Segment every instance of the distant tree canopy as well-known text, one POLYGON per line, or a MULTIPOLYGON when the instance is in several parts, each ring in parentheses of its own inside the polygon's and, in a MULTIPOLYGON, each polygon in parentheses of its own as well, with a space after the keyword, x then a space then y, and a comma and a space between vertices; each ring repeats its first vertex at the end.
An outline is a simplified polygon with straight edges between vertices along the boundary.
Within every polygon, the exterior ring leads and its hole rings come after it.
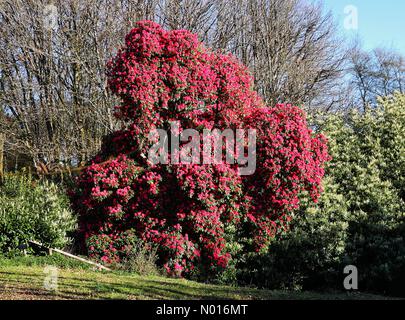
POLYGON ((349 66, 352 77, 350 82, 352 86, 352 107, 356 107, 360 108, 365 112, 367 108, 376 107, 379 97, 386 97, 393 94, 394 92, 405 93, 405 57, 394 51, 380 48, 375 49, 369 52, 362 50, 359 44, 358 44, 350 51, 349 58, 349 66))
MULTIPOLYGON (((185 29, 199 35, 199 39, 214 49, 221 49, 237 56, 253 72, 255 88, 268 104, 285 103, 301 104, 309 108, 320 107, 326 109, 333 108, 341 99, 339 83, 344 62, 345 52, 337 39, 331 15, 323 13, 322 7, 303 0, 240 0, 218 1, 182 0, 147 0, 137 1, 115 0, 57 0, 50 3, 44 0, 10 1, 0 2, 0 108, 12 121, 0 121, 0 129, 6 136, 6 157, 16 159, 10 152, 27 155, 34 165, 61 163, 72 165, 84 163, 95 154, 99 147, 103 136, 117 129, 117 124, 112 114, 112 106, 117 103, 106 87, 105 63, 122 43, 124 36, 138 20, 146 19, 158 22, 166 29, 185 29)), ((18 161, 14 161, 14 167, 20 168, 18 161)))

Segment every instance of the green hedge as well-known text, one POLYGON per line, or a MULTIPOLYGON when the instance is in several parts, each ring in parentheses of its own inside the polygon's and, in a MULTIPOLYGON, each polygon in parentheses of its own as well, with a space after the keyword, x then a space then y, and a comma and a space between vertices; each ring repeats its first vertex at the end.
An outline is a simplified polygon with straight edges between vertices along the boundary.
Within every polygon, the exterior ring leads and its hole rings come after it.
POLYGON ((274 289, 291 289, 300 290, 304 288, 331 288, 338 280, 337 267, 344 256, 348 236, 347 231, 349 226, 347 206, 344 197, 338 191, 338 186, 328 177, 325 181, 325 189, 317 205, 308 203, 304 209, 297 213, 291 225, 291 230, 272 243, 268 252, 260 255, 252 255, 247 259, 239 272, 239 278, 243 284, 253 283, 262 287, 274 289))
POLYGON ((54 183, 46 181, 35 181, 31 177, 22 175, 9 175, 5 176, 4 180, 0 188, 0 252, 5 253, 11 253, 16 251, 20 245, 26 244, 28 240, 35 240, 51 246, 61 248, 65 246, 70 240, 67 236, 67 233, 75 229, 76 220, 70 209, 68 200, 64 192, 54 183))
POLYGON ((329 137, 329 149, 333 160, 329 163, 324 183, 325 191, 317 206, 303 206, 296 214, 291 226, 291 232, 275 241, 271 246, 267 254, 255 256, 245 262, 240 271, 239 278, 244 283, 252 282, 258 285, 275 288, 313 289, 323 287, 343 289, 343 267, 350 264, 357 266, 359 274, 359 289, 392 294, 405 294, 405 205, 404 201, 405 157, 405 95, 396 94, 395 96, 381 100, 378 107, 363 113, 354 111, 348 114, 326 115, 322 121, 317 121, 317 126, 329 137))
POLYGON ((405 198, 404 186, 405 172, 405 96, 397 94, 393 97, 381 99, 378 108, 368 110, 364 115, 358 112, 352 112, 345 119, 341 116, 331 117, 322 124, 324 130, 330 138, 330 148, 333 160, 328 171, 339 186, 339 192, 345 195, 346 202, 350 213, 349 220, 348 237, 343 263, 356 265, 359 271, 359 286, 366 290, 373 290, 394 294, 405 293, 405 198))

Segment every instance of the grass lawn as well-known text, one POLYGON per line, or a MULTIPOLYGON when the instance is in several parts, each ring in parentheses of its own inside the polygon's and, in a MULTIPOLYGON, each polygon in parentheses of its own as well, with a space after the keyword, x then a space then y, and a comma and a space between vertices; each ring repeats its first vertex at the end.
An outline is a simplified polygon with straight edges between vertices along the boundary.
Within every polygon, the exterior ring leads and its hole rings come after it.
POLYGON ((25 300, 48 299, 187 299, 326 299, 388 299, 381 296, 366 294, 298 292, 261 290, 257 289, 204 284, 182 279, 175 279, 153 276, 142 276, 121 272, 110 272, 93 270, 88 266, 72 260, 68 260, 58 255, 38 257, 23 257, 11 259, 0 258, 0 300, 7 299, 21 299, 25 300), (45 276, 44 269, 46 265, 58 266, 58 289, 54 291, 46 290, 44 286, 45 276))

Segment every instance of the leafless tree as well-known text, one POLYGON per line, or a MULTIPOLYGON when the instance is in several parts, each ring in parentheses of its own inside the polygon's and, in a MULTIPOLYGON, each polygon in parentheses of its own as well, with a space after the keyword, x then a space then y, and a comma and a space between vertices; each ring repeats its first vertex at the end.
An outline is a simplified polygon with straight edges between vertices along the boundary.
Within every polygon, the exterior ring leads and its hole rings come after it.
POLYGON ((256 80, 256 87, 269 104, 281 103, 289 103, 300 104, 308 108, 315 107, 329 107, 333 95, 332 90, 336 88, 337 82, 341 76, 345 59, 345 52, 337 40, 333 19, 329 13, 324 14, 320 6, 297 0, 254 0, 252 1, 240 1, 245 8, 240 11, 244 14, 237 20, 242 24, 235 44, 230 49, 238 55, 252 70, 256 80))
POLYGON ((117 102, 106 89, 105 64, 121 45, 125 35, 137 21, 145 19, 156 21, 169 29, 187 29, 197 33, 206 44, 215 49, 233 53, 250 68, 255 78, 256 89, 270 105, 280 102, 299 104, 307 109, 316 108, 330 109, 340 101, 342 72, 345 59, 345 50, 336 36, 334 23, 330 14, 323 11, 322 7, 307 0, 79 0, 1 0, 0 5, 0 104, 7 121, 0 120, 0 132, 6 137, 4 151, 13 150, 29 156, 32 162, 78 164, 86 162, 100 147, 102 137, 118 127, 112 115, 112 108, 117 102))
POLYGON ((155 11, 150 1, 142 1, 142 7, 136 1, 94 0, 79 1, 69 0, 58 0, 50 4, 46 1, 17 1, 2 1, 0 9, 0 101, 5 114, 14 119, 3 124, 0 130, 7 135, 7 142, 11 142, 24 153, 29 154, 35 164, 39 162, 50 163, 56 162, 73 163, 84 162, 99 149, 102 137, 117 128, 111 110, 116 102, 107 90, 104 68, 107 60, 121 44, 126 33, 136 21, 149 18, 147 13, 155 11))
POLYGON ((376 104, 378 97, 392 95, 396 90, 404 94, 405 86, 405 57, 393 50, 378 48, 371 51, 362 50, 360 44, 356 43, 350 54, 350 69, 352 76, 351 84, 354 90, 353 96, 356 105, 365 109, 376 104))
POLYGON ((160 6, 162 14, 159 20, 168 29, 186 29, 196 32, 211 47, 233 53, 245 64, 249 67, 255 77, 256 88, 269 104, 282 103, 291 103, 300 104, 308 109, 321 107, 327 109, 341 103, 340 96, 342 80, 347 54, 343 41, 337 37, 334 22, 330 13, 325 13, 320 4, 302 0, 233 0, 221 1, 167 0, 160 6))

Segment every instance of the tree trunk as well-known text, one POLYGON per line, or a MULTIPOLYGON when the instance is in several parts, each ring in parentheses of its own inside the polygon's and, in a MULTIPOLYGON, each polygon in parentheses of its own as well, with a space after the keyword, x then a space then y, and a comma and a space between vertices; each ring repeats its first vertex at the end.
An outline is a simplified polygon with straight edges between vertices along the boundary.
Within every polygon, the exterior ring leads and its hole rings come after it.
POLYGON ((3 174, 4 168, 3 164, 4 156, 4 143, 5 137, 4 139, 4 134, 0 133, 0 183, 2 183, 3 179, 3 174))

